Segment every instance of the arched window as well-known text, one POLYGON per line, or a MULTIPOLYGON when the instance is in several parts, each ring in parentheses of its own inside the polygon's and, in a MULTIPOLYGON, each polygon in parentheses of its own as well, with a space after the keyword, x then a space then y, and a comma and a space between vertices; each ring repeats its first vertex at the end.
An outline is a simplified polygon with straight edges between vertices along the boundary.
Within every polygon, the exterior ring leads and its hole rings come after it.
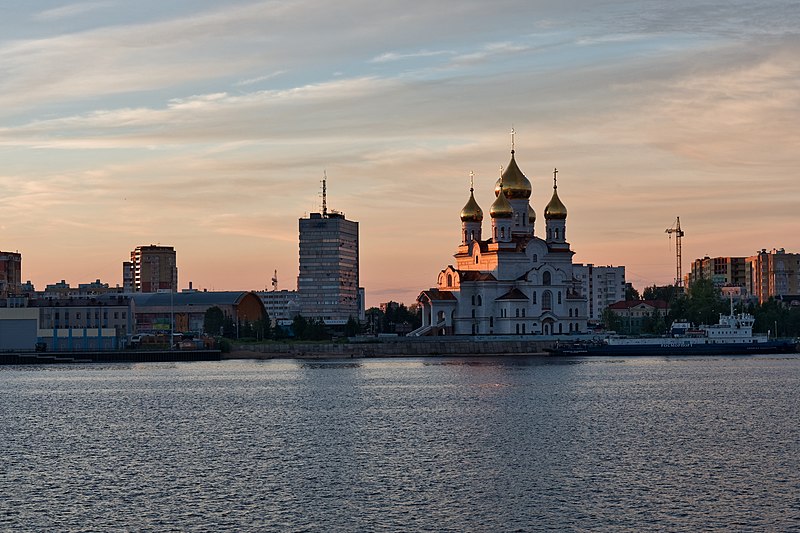
POLYGON ((548 270, 543 273, 542 279, 543 285, 547 286, 551 285, 551 278, 552 280, 551 274, 548 270))
POLYGON ((471 298, 471 303, 474 307, 475 303, 475 295, 472 295, 471 298))
POLYGON ((522 324, 522 333, 525 334, 526 332, 526 324, 522 324))
POLYGON ((482 299, 481 295, 477 295, 476 300, 477 298, 477 306, 481 306, 482 304, 482 299))
POLYGON ((569 316, 571 319, 573 315, 573 311, 571 307, 569 310, 569 316))
POLYGON ((559 236, 559 231, 556 227, 553 231, 554 235, 554 239, 557 240, 558 240, 559 236))
POLYGON ((537 302, 537 293, 534 291, 532 294, 532 304, 536 304, 537 302))
POLYGON ((475 264, 479 264, 479 256, 476 255, 475 258, 475 264))
POLYGON ((526 316, 526 312, 525 308, 522 308, 521 312, 521 316, 524 318, 526 316))
POLYGON ((448 287, 452 287, 452 276, 453 275, 449 274, 447 276, 447 285, 448 287))
POLYGON ((534 263, 538 262, 538 254, 533 254, 533 261, 534 263))
POLYGON ((505 237, 505 228, 501 228, 500 231, 500 235, 501 239, 504 239, 505 237))
POLYGON ((559 332, 559 334, 562 334, 563 332, 563 324, 561 323, 559 323, 559 328, 558 326, 559 332))
POLYGON ((562 303, 562 295, 561 291, 558 291, 557 296, 558 305, 562 303))
POLYGON ((543 292, 542 303, 542 309, 545 310, 551 310, 552 308, 552 293, 549 291, 545 291, 543 292))
POLYGON ((515 311, 516 318, 519 318, 520 314, 520 309, 518 308, 516 308, 515 311))
POLYGON ((489 326, 492 327, 493 327, 494 321, 493 316, 490 316, 489 326))
POLYGON ((516 334, 519 334, 520 332, 520 325, 518 324, 516 324, 516 334))

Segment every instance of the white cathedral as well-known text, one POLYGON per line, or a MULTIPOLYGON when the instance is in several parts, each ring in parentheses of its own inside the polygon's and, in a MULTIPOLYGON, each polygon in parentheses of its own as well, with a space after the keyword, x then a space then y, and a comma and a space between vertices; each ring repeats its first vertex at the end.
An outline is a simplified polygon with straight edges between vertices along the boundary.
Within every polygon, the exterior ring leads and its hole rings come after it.
POLYGON ((550 335, 587 332, 587 300, 581 294, 579 281, 573 277, 572 251, 566 239, 567 210, 557 194, 557 169, 553 174, 553 194, 544 211, 545 225, 544 239, 535 235, 536 214, 531 205, 532 185, 516 164, 512 146, 511 159, 495 186, 495 199, 490 208, 491 234, 485 239, 482 232, 483 212, 475 200, 471 182, 469 199, 461 212, 461 243, 455 254, 456 266, 450 265, 439 273, 437 287, 421 292, 417 299, 422 311, 422 325, 412 335, 550 335))

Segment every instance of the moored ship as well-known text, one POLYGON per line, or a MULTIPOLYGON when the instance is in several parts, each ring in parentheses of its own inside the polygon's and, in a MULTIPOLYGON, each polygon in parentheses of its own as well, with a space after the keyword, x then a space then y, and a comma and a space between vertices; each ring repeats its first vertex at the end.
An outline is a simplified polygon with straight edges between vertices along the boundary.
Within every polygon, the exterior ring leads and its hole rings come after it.
POLYGON ((550 352, 555 355, 731 355, 781 353, 792 353, 796 351, 796 343, 788 339, 771 339, 766 335, 754 335, 752 330, 755 320, 753 316, 746 313, 731 315, 721 315, 718 324, 701 326, 694 328, 689 322, 679 321, 673 323, 671 336, 653 337, 633 337, 611 336, 595 341, 559 343, 550 352))

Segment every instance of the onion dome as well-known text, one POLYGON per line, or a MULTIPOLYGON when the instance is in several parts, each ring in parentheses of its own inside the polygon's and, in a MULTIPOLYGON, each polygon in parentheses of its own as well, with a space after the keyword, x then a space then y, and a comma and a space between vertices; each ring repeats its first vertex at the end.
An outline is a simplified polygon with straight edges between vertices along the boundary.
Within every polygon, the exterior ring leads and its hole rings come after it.
POLYGON ((493 219, 497 218, 504 219, 509 219, 513 217, 513 209, 506 196, 504 184, 501 183, 501 190, 496 199, 490 207, 490 215, 493 219))
POLYGON ((566 208, 559 198, 557 192, 557 181, 556 176, 558 171, 557 168, 554 172, 554 189, 552 198, 546 207, 544 214, 546 220, 563 220, 567 218, 567 210, 566 208))
POLYGON ((496 184, 495 191, 496 196, 499 195, 500 185, 502 179, 502 187, 508 199, 529 199, 532 191, 531 183, 518 167, 514 157, 514 151, 512 148, 511 155, 511 159, 508 165, 502 173, 501 177, 496 184))
POLYGON ((532 206, 528 205, 528 216, 529 222, 532 226, 535 222, 536 218, 536 214, 532 206))
POLYGON ((471 186, 470 191, 470 196, 468 201, 461 211, 460 216, 462 222, 481 222, 483 219, 483 212, 477 203, 474 197, 473 189, 471 186))

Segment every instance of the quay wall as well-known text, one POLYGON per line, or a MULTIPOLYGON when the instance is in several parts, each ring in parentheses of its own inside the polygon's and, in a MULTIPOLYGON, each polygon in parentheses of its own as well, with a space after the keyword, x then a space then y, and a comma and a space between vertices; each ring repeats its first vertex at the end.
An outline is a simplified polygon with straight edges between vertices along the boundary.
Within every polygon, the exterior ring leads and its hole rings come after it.
POLYGON ((410 339, 400 338, 389 341, 369 342, 334 343, 279 343, 239 345, 230 353, 222 355, 226 359, 251 358, 261 359, 280 358, 350 358, 373 357, 470 356, 517 355, 546 355, 545 349, 554 346, 555 340, 487 340, 435 338, 410 339))

